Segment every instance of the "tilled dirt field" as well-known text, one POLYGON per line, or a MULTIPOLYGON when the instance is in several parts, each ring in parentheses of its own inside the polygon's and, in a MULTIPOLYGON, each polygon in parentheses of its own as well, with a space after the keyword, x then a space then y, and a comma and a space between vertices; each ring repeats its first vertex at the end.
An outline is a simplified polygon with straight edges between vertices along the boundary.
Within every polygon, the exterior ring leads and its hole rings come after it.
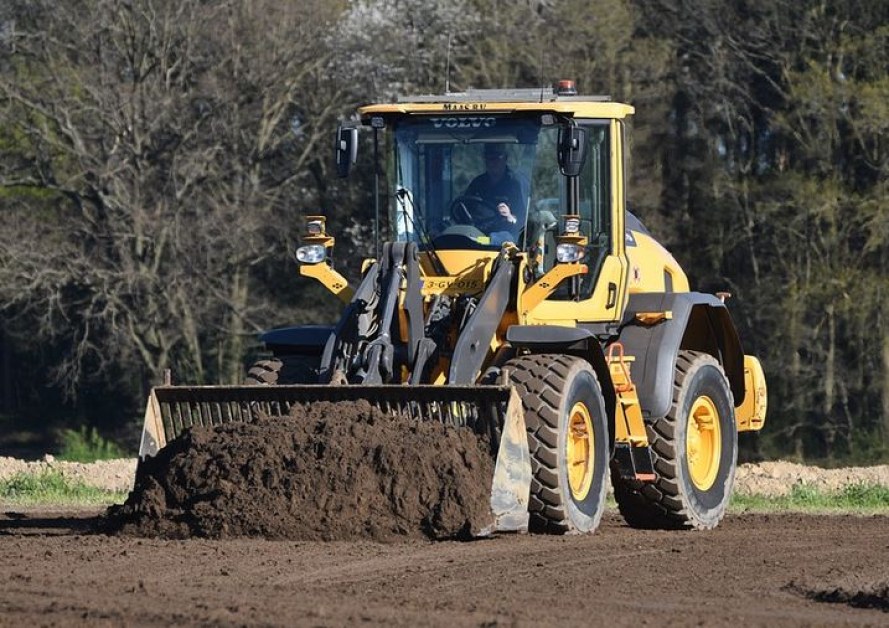
POLYGON ((387 544, 372 542, 271 541, 251 539, 175 541, 89 534, 95 512, 0 514, 0 625, 289 625, 334 626, 364 623, 390 625, 676 625, 735 626, 889 625, 889 516, 729 515, 716 530, 702 533, 631 530, 611 513, 593 536, 512 535, 472 542, 432 542, 417 540, 387 544))

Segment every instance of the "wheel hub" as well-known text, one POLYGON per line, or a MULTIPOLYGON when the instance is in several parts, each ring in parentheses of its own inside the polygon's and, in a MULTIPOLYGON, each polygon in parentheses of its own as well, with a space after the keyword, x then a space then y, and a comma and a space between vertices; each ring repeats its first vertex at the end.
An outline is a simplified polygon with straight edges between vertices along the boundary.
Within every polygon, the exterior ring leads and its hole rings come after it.
POLYGON ((594 469, 595 443, 591 417, 588 409, 584 403, 578 401, 570 410, 566 444, 566 453, 568 482, 573 498, 579 501, 585 499, 591 487, 594 469))
POLYGON ((686 455, 690 477, 694 485, 701 490, 708 490, 713 484, 718 474, 721 456, 721 435, 719 421, 719 415, 713 400, 707 396, 701 396, 696 399, 689 413, 686 440, 686 455))

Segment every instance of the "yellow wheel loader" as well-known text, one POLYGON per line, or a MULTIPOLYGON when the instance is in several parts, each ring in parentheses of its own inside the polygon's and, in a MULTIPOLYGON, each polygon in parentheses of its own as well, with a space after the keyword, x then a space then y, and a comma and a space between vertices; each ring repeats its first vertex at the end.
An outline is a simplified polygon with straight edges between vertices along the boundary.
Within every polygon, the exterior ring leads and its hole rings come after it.
MULTIPOLYGON (((374 257, 364 261, 361 281, 354 287, 332 266, 334 242, 324 216, 308 216, 297 257, 302 275, 317 279, 345 303, 341 319, 333 326, 301 326, 268 331, 262 338, 272 357, 251 367, 245 387, 157 386, 149 398, 140 456, 150 456, 188 426, 250 420, 256 413, 285 414, 296 403, 367 400, 383 410, 421 421, 438 421, 488 436, 496 462, 490 500, 495 530, 525 530, 557 533, 594 531, 602 516, 609 474, 620 511, 631 526, 712 529, 723 517, 734 481, 738 431, 762 429, 766 411, 766 383, 758 359, 744 353, 724 295, 693 293, 681 267, 626 208, 626 123, 634 108, 602 97, 578 95, 571 82, 560 82, 555 88, 471 91, 409 98, 359 109, 361 123, 373 136, 376 212, 374 257), (386 173, 387 220, 381 225, 380 178, 386 173)), ((337 129, 334 155, 340 176, 347 176, 357 157, 359 127, 337 129)))

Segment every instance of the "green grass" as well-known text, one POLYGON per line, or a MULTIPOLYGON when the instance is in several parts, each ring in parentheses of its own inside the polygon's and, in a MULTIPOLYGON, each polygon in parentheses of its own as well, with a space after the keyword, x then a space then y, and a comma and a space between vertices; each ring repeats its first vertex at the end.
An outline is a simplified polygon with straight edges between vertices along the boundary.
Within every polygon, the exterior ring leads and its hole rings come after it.
POLYGON ((59 471, 48 470, 38 474, 19 473, 5 480, 0 480, 0 503, 14 505, 105 505, 123 502, 126 498, 126 493, 103 490, 66 479, 59 471))
POLYGON ((95 427, 88 429, 83 425, 79 430, 66 429, 61 434, 61 449, 58 458, 65 461, 87 463, 103 460, 115 459, 125 457, 123 450, 115 443, 100 436, 95 427))
POLYGON ((820 490, 808 485, 795 485, 787 496, 779 497, 768 497, 757 495, 734 494, 729 510, 733 512, 795 512, 841 514, 845 513, 866 515, 875 514, 889 514, 889 487, 869 484, 857 484, 848 486, 836 492, 820 490))
MULTIPOLYGON (((807 485, 796 485, 787 496, 773 497, 735 493, 732 498, 729 508, 729 513, 766 513, 797 512, 815 514, 846 514, 869 515, 878 514, 889 515, 889 486, 866 484, 855 484, 835 492, 824 491, 807 485)), ((617 505, 613 495, 609 494, 606 500, 606 508, 616 510, 617 505)))

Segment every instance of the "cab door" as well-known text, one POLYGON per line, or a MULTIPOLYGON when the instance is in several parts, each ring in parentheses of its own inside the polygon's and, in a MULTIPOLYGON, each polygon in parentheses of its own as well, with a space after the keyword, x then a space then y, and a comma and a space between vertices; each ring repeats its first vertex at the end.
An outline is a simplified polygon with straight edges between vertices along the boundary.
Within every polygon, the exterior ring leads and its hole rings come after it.
MULTIPOLYGON (((623 124, 618 120, 578 120, 588 131, 588 155, 579 181, 580 199, 581 232, 588 240, 584 262, 590 271, 581 277, 578 291, 573 295, 567 280, 547 299, 527 314, 525 324, 549 324, 573 326, 577 323, 612 322, 619 320, 625 305, 629 263, 626 256, 624 231, 625 181, 623 146, 623 124)), ((564 192, 560 203, 562 215, 566 212, 567 196, 564 192)), ((547 265, 555 263, 549 255, 547 265)), ((562 230, 562 218, 557 230, 562 230)))

